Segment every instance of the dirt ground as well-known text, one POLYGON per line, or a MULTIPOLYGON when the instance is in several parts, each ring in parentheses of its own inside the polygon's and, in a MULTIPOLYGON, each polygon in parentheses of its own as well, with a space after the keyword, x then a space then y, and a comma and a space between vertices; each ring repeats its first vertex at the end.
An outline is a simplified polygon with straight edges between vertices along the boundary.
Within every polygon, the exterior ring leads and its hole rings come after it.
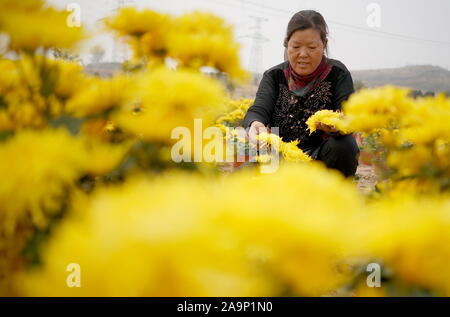
POLYGON ((356 174, 358 179, 357 182, 357 186, 359 190, 366 193, 372 191, 375 187, 377 180, 375 172, 373 166, 364 164, 360 162, 356 174))

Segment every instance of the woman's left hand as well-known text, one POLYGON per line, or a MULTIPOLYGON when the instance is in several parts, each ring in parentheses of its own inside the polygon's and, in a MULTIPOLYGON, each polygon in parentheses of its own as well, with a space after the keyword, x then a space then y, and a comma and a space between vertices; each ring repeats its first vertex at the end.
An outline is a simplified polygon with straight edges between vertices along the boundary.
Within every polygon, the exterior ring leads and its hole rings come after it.
POLYGON ((316 122, 316 128, 317 130, 321 130, 327 133, 336 133, 340 131, 333 126, 325 124, 320 122, 316 122))

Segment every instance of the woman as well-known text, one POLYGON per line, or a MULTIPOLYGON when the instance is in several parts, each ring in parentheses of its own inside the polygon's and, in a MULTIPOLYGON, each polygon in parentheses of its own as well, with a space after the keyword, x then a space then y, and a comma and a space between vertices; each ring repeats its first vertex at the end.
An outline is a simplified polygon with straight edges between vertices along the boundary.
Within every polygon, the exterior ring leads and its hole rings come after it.
POLYGON ((270 127, 278 127, 280 136, 285 141, 300 140, 299 147, 313 158, 324 162, 327 167, 339 170, 347 177, 354 176, 358 165, 359 149, 353 135, 343 135, 333 127, 318 123, 317 131, 309 135, 306 123, 307 119, 317 111, 325 109, 340 111, 342 104, 354 91, 353 83, 351 75, 345 66, 340 62, 326 57, 328 28, 323 16, 318 12, 311 10, 305 10, 297 13, 292 17, 288 25, 284 44, 288 60, 267 70, 264 74, 258 89, 254 103, 249 109, 244 119, 244 125, 248 130, 249 140, 256 143, 255 136, 270 127))

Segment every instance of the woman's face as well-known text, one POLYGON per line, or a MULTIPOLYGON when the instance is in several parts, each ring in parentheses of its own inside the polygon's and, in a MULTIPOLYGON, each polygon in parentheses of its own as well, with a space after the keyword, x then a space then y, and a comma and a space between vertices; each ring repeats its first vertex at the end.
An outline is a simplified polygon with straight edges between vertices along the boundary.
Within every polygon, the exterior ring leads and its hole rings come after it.
POLYGON ((319 31, 311 28, 309 29, 295 31, 289 39, 287 51, 290 64, 293 69, 298 75, 305 76, 314 72, 321 62, 323 56, 326 43, 322 42, 319 31))

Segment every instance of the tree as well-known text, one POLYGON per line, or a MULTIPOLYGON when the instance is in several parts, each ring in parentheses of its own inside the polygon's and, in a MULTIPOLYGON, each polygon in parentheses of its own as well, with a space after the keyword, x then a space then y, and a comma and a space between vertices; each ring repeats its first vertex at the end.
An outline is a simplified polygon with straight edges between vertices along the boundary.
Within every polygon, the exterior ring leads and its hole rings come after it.
POLYGON ((90 49, 91 57, 91 63, 96 64, 100 63, 103 58, 105 54, 105 51, 101 46, 97 45, 90 49))
POLYGON ((410 92, 410 96, 415 99, 418 98, 423 97, 423 93, 419 90, 413 90, 410 92))
POLYGON ((79 54, 74 53, 66 49, 55 48, 51 51, 52 53, 54 58, 57 59, 62 59, 67 61, 80 62, 81 62, 81 58, 80 58, 79 54))
POLYGON ((358 90, 366 88, 366 85, 362 82, 364 81, 358 80, 357 79, 354 83, 354 87, 355 91, 360 91, 358 90))

